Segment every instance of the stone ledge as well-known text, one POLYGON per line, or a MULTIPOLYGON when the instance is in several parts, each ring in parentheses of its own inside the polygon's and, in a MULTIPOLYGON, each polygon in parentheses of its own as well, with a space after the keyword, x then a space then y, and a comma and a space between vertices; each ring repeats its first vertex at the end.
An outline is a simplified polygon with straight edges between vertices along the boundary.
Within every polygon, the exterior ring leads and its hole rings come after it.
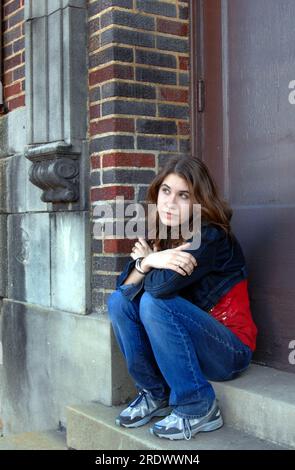
POLYGON ((107 407, 103 405, 95 403, 89 403, 81 405, 73 406, 67 408, 67 444, 69 448, 80 450, 194 450, 242 450, 255 449, 260 450, 283 449, 277 445, 261 440, 242 431, 238 431, 230 426, 226 426, 214 432, 208 433, 199 433, 189 441, 172 441, 165 439, 160 439, 154 436, 149 433, 149 427, 155 422, 162 418, 155 418, 148 424, 136 429, 128 429, 121 427, 115 426, 115 418, 124 407, 107 407))
POLYGON ((89 403, 83 405, 68 407, 67 412, 68 446, 79 449, 93 448, 112 449, 180 449, 191 448, 190 445, 196 446, 200 449, 249 449, 272 448, 279 446, 295 449, 295 406, 294 399, 295 375, 270 368, 252 364, 248 370, 237 379, 226 382, 213 382, 226 426, 214 433, 197 435, 191 444, 186 442, 181 444, 167 441, 163 442, 148 433, 148 425, 135 430, 115 427, 114 422, 116 417, 123 407, 105 407, 99 404, 89 403))
POLYGON ((266 439, 284 446, 295 448, 295 405, 294 400, 295 378, 294 374, 277 370, 269 367, 265 367, 252 364, 248 370, 238 378, 232 381, 225 382, 213 383, 226 423, 234 427, 253 434, 262 439, 266 439))

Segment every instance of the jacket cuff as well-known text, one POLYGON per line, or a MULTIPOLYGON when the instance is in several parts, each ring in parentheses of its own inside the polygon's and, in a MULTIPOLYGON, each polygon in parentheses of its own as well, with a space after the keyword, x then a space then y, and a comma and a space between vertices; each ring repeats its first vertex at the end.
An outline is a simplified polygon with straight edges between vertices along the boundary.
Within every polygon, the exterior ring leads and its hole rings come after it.
POLYGON ((135 262, 136 260, 131 259, 126 265, 124 269, 121 274, 117 277, 116 284, 116 288, 118 289, 125 281, 135 266, 135 262))
POLYGON ((116 283, 116 289, 121 291, 129 300, 133 300, 138 293, 142 290, 144 283, 144 277, 139 283, 135 284, 136 283, 126 284, 128 285, 123 284, 133 269, 134 269, 136 260, 131 259, 126 265, 123 271, 118 277, 116 283))

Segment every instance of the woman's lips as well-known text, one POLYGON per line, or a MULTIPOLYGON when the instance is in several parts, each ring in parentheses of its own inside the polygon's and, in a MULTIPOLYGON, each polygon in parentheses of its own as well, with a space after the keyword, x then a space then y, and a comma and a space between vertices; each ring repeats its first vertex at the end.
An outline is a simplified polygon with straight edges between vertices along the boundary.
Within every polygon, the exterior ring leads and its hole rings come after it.
POLYGON ((164 212, 164 213, 167 218, 171 218, 177 215, 175 214, 173 214, 168 212, 164 212))

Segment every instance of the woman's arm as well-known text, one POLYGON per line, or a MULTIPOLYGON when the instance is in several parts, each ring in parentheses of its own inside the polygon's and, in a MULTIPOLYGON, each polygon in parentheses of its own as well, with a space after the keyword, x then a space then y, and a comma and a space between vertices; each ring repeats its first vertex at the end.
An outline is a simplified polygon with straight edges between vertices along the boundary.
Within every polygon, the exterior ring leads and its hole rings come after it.
POLYGON ((141 282, 145 275, 143 274, 141 274, 134 268, 131 272, 127 278, 123 283, 122 285, 135 284, 137 284, 141 282))
MULTIPOLYGON (((140 237, 133 247, 130 255, 133 260, 135 260, 140 257, 144 258, 149 254, 154 252, 156 250, 152 250, 146 240, 140 237)), ((145 275, 138 272, 134 267, 133 269, 125 280, 122 285, 135 284, 139 284, 143 279, 145 275)), ((149 267, 144 267, 146 268, 142 268, 145 272, 146 273, 150 271, 152 269, 149 267)))
MULTIPOLYGON (((141 264, 141 268, 146 274, 141 274, 134 268, 126 279, 123 284, 136 284, 141 282, 147 273, 154 268, 159 269, 170 269, 183 276, 189 275, 193 271, 197 264, 195 258, 191 254, 181 251, 190 246, 190 243, 186 243, 176 248, 165 250, 158 252, 154 252, 150 251, 150 253, 143 257, 141 264)), ((132 254, 133 258, 136 259, 136 254, 132 254)), ((141 254, 144 255, 143 251, 141 249, 141 254)))
MULTIPOLYGON (((130 284, 135 283, 133 284, 137 284, 141 282, 145 276, 145 274, 142 274, 140 273, 134 268, 129 275, 122 285, 130 284)), ((142 260, 141 267, 146 273, 149 272, 150 269, 144 268, 142 265, 142 264, 144 260, 142 260)))
POLYGON ((142 256, 141 269, 146 273, 144 274, 139 273, 135 267, 134 267, 125 280, 122 285, 137 284, 141 283, 147 273, 154 268, 161 269, 171 269, 184 276, 191 273, 194 268, 197 264, 193 256, 182 251, 190 246, 190 243, 186 243, 174 249, 164 250, 159 252, 152 250, 144 239, 140 239, 135 245, 132 250, 131 257, 135 260, 142 256), (179 268, 182 264, 183 269, 179 268))
MULTIPOLYGON (((215 269, 215 262, 218 243, 218 232, 211 230, 210 233, 205 229, 202 234, 202 239, 200 247, 198 249, 190 251, 190 256, 196 261, 193 269, 187 269, 188 265, 181 265, 187 271, 187 275, 184 275, 174 267, 170 267, 167 269, 153 269, 145 276, 144 283, 144 289, 155 297, 165 297, 173 295, 178 295, 179 290, 186 288, 190 285, 197 283, 201 278, 210 272, 215 269)), ((183 252, 184 255, 188 256, 188 253, 183 252)), ((149 258, 147 257, 147 263, 149 258)))

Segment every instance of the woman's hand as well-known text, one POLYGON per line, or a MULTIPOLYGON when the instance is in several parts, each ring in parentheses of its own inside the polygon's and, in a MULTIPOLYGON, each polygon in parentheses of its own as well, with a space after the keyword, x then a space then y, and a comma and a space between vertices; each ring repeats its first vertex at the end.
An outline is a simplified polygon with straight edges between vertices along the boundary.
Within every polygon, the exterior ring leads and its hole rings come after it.
POLYGON ((138 238, 138 241, 137 241, 132 249, 132 253, 130 255, 133 259, 134 260, 135 260, 140 257, 146 257, 150 254, 156 252, 156 248, 154 246, 154 250, 149 246, 145 239, 142 238, 138 238))
POLYGON ((197 265, 197 261, 192 254, 181 251, 185 249, 188 249, 191 244, 192 243, 188 242, 176 248, 164 250, 156 253, 150 253, 142 260, 141 265, 142 270, 147 271, 153 268, 162 269, 170 269, 184 276, 191 274, 197 265))

